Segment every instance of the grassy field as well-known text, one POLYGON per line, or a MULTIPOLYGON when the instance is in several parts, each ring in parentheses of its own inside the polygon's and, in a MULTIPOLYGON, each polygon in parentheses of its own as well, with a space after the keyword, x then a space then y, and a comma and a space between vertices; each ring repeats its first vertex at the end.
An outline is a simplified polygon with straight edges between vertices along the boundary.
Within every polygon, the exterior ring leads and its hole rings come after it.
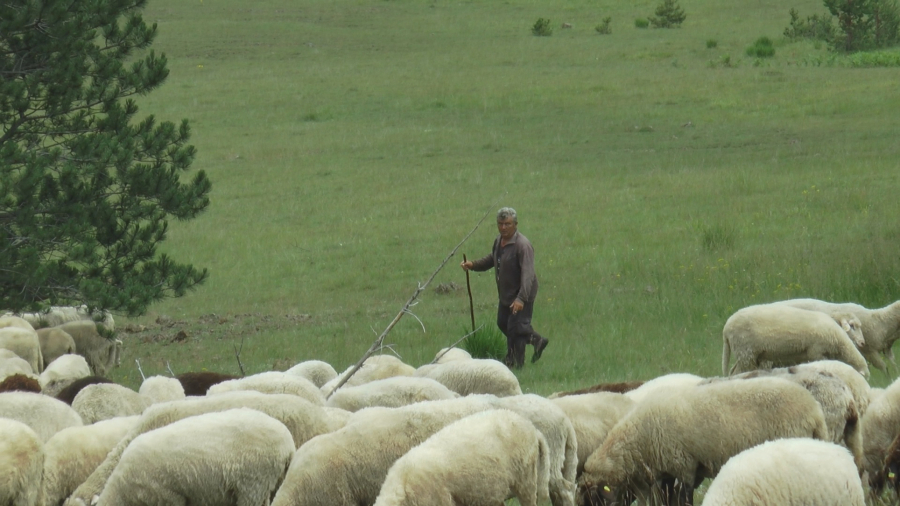
MULTIPOLYGON (((207 170, 214 185, 209 212, 193 222, 173 223, 165 249, 175 257, 210 269, 210 281, 188 296, 154 305, 146 316, 119 324, 153 328, 124 334, 123 366, 113 373, 117 382, 137 386, 136 357, 147 374, 204 369, 238 373, 233 346, 243 344, 241 359, 248 375, 313 358, 327 361, 340 371, 356 361, 415 291, 487 211, 491 214, 422 294, 412 316, 406 315, 386 338, 405 362, 418 366, 465 333, 470 321, 461 254, 474 258, 487 254, 496 232, 493 213, 501 204, 518 209, 521 230, 535 245, 540 287, 533 324, 552 340, 542 361, 517 373, 524 390, 541 394, 608 381, 648 378, 675 371, 720 375, 722 325, 734 310, 750 304, 794 297, 812 297, 882 307, 900 298, 900 198, 900 111, 899 69, 817 65, 828 53, 809 42, 787 44, 781 36, 793 7, 803 16, 825 12, 820 2, 804 0, 794 4, 765 0, 728 4, 703 0, 680 0, 688 18, 680 29, 637 29, 633 20, 651 15, 657 2, 344 0, 319 1, 151 0, 144 18, 159 25, 154 50, 167 54, 171 74, 165 86, 140 100, 141 112, 174 121, 189 118, 199 154, 193 168, 207 170), (776 41, 776 57, 755 61, 744 50, 762 35, 776 41), (552 37, 532 37, 530 28, 539 17, 551 19, 552 37), (593 27, 612 16, 611 35, 599 35, 593 27), (432 289, 452 283, 463 288, 443 295, 432 289)), ((472 276, 477 322, 493 325, 497 297, 491 273, 472 276)), ((891 379, 874 371, 871 384, 883 386, 891 379)))

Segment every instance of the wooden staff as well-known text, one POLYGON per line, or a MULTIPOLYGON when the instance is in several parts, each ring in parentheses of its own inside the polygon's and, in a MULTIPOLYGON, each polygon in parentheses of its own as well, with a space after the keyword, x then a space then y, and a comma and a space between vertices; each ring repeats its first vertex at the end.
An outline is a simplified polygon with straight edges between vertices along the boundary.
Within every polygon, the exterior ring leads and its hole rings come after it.
MULTIPOLYGON (((472 329, 473 333, 475 332, 475 324, 474 311, 473 300, 470 282, 470 276, 469 271, 467 268, 465 271, 467 289, 470 306, 470 313, 472 329)), ((464 263, 467 261, 466 255, 463 254, 464 263)))

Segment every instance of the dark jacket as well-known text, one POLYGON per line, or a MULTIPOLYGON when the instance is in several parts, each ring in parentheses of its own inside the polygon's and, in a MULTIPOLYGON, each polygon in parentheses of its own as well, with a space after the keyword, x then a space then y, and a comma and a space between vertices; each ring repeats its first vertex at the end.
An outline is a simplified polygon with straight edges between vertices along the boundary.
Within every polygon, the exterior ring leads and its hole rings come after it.
POLYGON ((485 271, 495 267, 495 275, 500 303, 509 306, 517 299, 524 303, 535 300, 538 289, 538 282, 534 268, 534 250, 529 240, 523 235, 517 231, 503 249, 500 245, 501 237, 498 235, 494 242, 491 254, 474 261, 472 271, 485 271))

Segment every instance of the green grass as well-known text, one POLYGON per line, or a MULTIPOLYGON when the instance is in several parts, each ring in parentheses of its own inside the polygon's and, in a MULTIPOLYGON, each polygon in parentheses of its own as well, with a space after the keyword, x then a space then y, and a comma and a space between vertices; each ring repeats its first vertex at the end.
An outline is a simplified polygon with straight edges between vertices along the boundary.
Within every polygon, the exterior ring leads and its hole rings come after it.
MULTIPOLYGON (((648 378, 676 370, 707 376, 720 374, 721 328, 732 311, 750 304, 798 296, 851 301, 878 308, 900 298, 898 243, 899 116, 898 69, 819 65, 830 56, 810 42, 781 44, 790 6, 808 14, 824 10, 813 0, 791 6, 769 0, 725 6, 705 0, 684 6, 688 17, 679 30, 620 29, 598 38, 593 28, 605 17, 630 20, 652 11, 654 1, 602 5, 582 0, 539 2, 330 1, 151 1, 144 16, 160 28, 154 48, 168 55, 171 74, 165 86, 140 100, 141 113, 168 120, 190 119, 199 154, 194 168, 207 170, 214 185, 209 211, 196 221, 171 224, 166 253, 210 269, 210 280, 194 293, 153 306, 147 316, 120 324, 149 324, 166 314, 187 331, 185 340, 125 333, 122 365, 112 377, 134 388, 140 380, 133 362, 138 357, 146 374, 205 369, 237 373, 233 347, 243 342, 241 360, 248 374, 307 359, 324 359, 340 371, 356 362, 417 288, 488 210, 491 214, 421 296, 411 315, 404 316, 386 339, 408 364, 425 364, 470 326, 466 290, 438 294, 431 289, 440 283, 466 283, 459 261, 487 254, 494 236, 493 211, 503 204, 518 209, 521 230, 535 246, 540 285, 533 326, 552 340, 541 361, 516 372, 525 391, 543 394, 609 381, 648 378), (747 41, 769 35, 779 50, 758 67, 750 57, 729 57, 729 65, 709 64, 727 55, 743 55, 747 41), (575 27, 535 38, 529 30, 537 18, 564 20, 575 27), (715 48, 704 47, 698 40, 716 40, 715 48)), ((497 300, 491 272, 471 277, 477 322, 493 325, 497 300)), ((872 384, 885 385, 890 379, 874 371, 872 384)))

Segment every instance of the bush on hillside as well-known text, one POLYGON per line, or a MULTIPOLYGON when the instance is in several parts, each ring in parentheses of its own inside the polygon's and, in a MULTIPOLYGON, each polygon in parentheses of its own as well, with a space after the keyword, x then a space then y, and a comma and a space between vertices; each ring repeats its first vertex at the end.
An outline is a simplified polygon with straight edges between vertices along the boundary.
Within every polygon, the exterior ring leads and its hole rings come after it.
POLYGON ((775 53, 775 49, 771 40, 767 37, 764 36, 757 39, 753 45, 749 46, 746 50, 746 54, 751 57, 764 58, 774 57, 775 53))
POLYGON ((647 19, 643 18, 636 18, 634 23, 636 28, 645 28, 649 27, 649 22, 647 19))
POLYGON ((611 26, 610 28, 611 21, 611 17, 605 17, 602 23, 597 25, 594 29, 600 34, 611 34, 611 26))
POLYGON ((655 15, 648 18, 650 23, 655 28, 671 28, 679 26, 685 20, 686 15, 683 10, 678 4, 678 0, 662 0, 664 1, 656 7, 655 15))
POLYGON ((802 38, 826 41, 832 50, 847 53, 887 48, 900 44, 900 8, 896 0, 824 0, 824 4, 830 13, 820 16, 814 15, 802 20, 796 10, 791 9, 789 27, 784 30, 785 37, 793 41, 802 38))
POLYGON ((532 34, 535 36, 548 36, 552 35, 552 29, 550 25, 550 20, 543 18, 539 18, 532 27, 532 34))
POLYGON ((501 361, 505 358, 507 350, 506 342, 506 338, 495 325, 491 325, 482 327, 476 332, 465 340, 462 348, 466 350, 473 358, 490 359, 501 361))

